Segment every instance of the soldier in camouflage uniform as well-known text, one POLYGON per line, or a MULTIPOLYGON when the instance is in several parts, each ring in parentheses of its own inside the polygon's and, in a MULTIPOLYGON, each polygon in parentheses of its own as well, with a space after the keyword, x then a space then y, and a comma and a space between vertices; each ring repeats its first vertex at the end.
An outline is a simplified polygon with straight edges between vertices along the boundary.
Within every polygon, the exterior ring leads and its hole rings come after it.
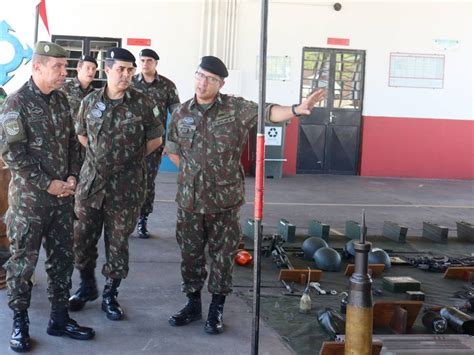
POLYGON ((135 226, 144 196, 146 183, 145 156, 159 147, 162 142, 163 128, 160 117, 162 113, 159 107, 154 105, 148 97, 130 87, 134 69, 133 64, 135 57, 127 50, 120 48, 110 48, 107 53, 105 68, 107 76, 107 85, 100 90, 95 91, 83 99, 77 118, 76 130, 80 143, 87 147, 85 160, 81 172, 75 200, 75 211, 79 221, 75 224, 74 241, 75 266, 80 271, 81 285, 79 289, 70 299, 70 310, 76 311, 82 309, 87 301, 95 300, 98 296, 94 272, 98 255, 97 244, 104 228, 106 262, 102 269, 102 274, 107 278, 103 294, 102 309, 110 320, 118 320, 123 318, 123 311, 117 301, 118 288, 122 279, 128 276, 128 238, 135 226))
MULTIPOLYGON (((167 78, 157 73, 156 67, 160 58, 156 52, 150 49, 143 49, 139 55, 142 68, 142 72, 134 77, 133 81, 133 85, 136 90, 144 93, 152 99, 155 105, 158 105, 165 114, 161 116, 163 127, 166 127, 166 120, 167 114, 172 112, 180 102, 177 89, 174 83, 167 78)), ((146 197, 141 208, 137 229, 139 238, 148 239, 150 235, 147 229, 147 225, 148 215, 152 213, 155 194, 155 181, 158 171, 164 146, 163 144, 155 151, 146 157, 147 173, 146 197)))
POLYGON ((13 331, 10 340, 10 347, 15 351, 28 351, 31 347, 29 332, 29 320, 27 311, 30 305, 32 284, 30 280, 37 264, 39 251, 42 241, 47 257, 45 264, 48 277, 48 293, 51 304, 51 316, 47 330, 48 334, 58 336, 65 335, 77 339, 91 339, 95 332, 90 328, 82 327, 69 317, 67 309, 73 264, 73 197, 76 185, 76 177, 79 173, 78 156, 78 144, 75 134, 69 106, 66 96, 58 90, 63 84, 66 74, 67 53, 61 46, 48 42, 38 42, 32 62, 33 71, 32 76, 19 90, 8 97, 0 111, 0 152, 12 175, 9 191, 9 207, 6 218, 7 234, 10 241, 11 257, 4 266, 7 272, 7 281, 10 307, 14 313, 13 331))
MULTIPOLYGON (((98 65, 96 59, 88 55, 82 55, 77 65, 77 76, 73 79, 65 83, 61 89, 67 96, 69 103, 73 119, 75 121, 82 99, 94 90, 94 88, 91 83, 94 80, 98 65)), ((85 148, 81 146, 80 151, 80 161, 81 167, 85 157, 85 148)))
MULTIPOLYGON (((241 98, 218 93, 229 73, 221 59, 211 56, 205 56, 202 60, 195 77, 195 97, 181 105, 174 111, 169 127, 166 148, 168 156, 179 167, 177 200, 178 206, 176 234, 182 257, 181 270, 183 281, 183 292, 187 293, 188 301, 185 307, 170 317, 169 323, 174 326, 180 326, 202 318, 200 293, 208 275, 204 250, 207 243, 211 260, 208 289, 213 296, 204 330, 210 334, 219 334, 224 330, 223 319, 223 309, 226 295, 231 293, 233 261, 241 235, 239 216, 240 207, 244 202, 244 173, 240 161, 249 130, 257 122, 258 104, 241 98)), ((324 99, 324 91, 318 90, 300 104, 289 107, 274 105, 268 105, 266 109, 266 121, 273 123, 283 122, 296 115, 308 114, 316 102, 324 99)))

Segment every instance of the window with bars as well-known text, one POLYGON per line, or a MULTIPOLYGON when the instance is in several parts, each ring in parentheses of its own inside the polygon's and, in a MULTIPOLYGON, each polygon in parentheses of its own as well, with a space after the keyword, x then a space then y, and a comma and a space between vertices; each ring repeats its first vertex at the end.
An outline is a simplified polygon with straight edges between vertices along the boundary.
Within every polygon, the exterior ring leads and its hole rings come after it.
POLYGON ((319 88, 326 88, 328 92, 326 100, 317 104, 316 107, 324 107, 348 109, 361 109, 361 104, 363 73, 363 54, 359 52, 333 49, 304 48, 303 53, 303 68, 301 94, 302 98, 306 97, 315 90, 319 88))
POLYGON ((60 45, 64 48, 69 51, 67 71, 67 78, 73 78, 77 76, 76 66, 82 54, 86 54, 95 58, 98 62, 98 66, 94 81, 93 82, 94 87, 101 87, 105 85, 106 77, 104 69, 105 67, 105 57, 108 48, 121 46, 121 39, 115 38, 83 37, 75 36, 52 35, 52 41, 60 45))

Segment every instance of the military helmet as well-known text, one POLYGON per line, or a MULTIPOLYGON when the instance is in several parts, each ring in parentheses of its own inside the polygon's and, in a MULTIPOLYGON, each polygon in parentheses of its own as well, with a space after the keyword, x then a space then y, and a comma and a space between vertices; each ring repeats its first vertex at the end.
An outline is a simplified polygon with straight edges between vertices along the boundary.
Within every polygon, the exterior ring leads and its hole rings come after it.
POLYGON ((389 256, 387 252, 380 248, 372 248, 372 249, 368 254, 368 263, 371 264, 384 264, 386 269, 392 268, 391 267, 391 261, 389 256))
POLYGON ((341 257, 336 250, 329 247, 323 247, 314 252, 313 258, 315 262, 317 268, 324 271, 340 271, 342 262, 341 257))
POLYGON ((328 245, 324 239, 317 237, 309 237, 304 241, 302 245, 302 249, 304 254, 304 258, 305 260, 309 260, 313 259, 314 252, 323 247, 327 247, 328 245))
POLYGON ((354 243, 353 245, 354 240, 349 240, 345 245, 342 253, 344 258, 347 259, 348 259, 355 256, 355 252, 354 243))

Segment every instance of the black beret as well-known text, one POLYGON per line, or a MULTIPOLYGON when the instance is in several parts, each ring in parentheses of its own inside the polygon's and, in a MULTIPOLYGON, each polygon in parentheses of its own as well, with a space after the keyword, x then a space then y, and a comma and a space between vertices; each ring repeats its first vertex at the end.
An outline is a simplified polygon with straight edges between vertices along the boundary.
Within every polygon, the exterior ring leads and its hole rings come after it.
POLYGON ((60 58, 66 58, 68 57, 68 53, 64 48, 59 45, 55 43, 44 41, 40 41, 36 43, 36 44, 34 53, 37 54, 45 56, 60 58))
POLYGON ((150 49, 143 49, 139 54, 140 57, 144 56, 145 57, 150 57, 156 60, 158 60, 160 59, 159 56, 154 50, 150 49))
POLYGON ((135 62, 135 57, 131 52, 126 49, 118 47, 112 47, 114 48, 110 48, 107 50, 106 59, 110 59, 128 62, 132 62, 131 63, 135 62))
POLYGON ((212 56, 204 56, 201 60, 200 67, 205 70, 224 78, 228 76, 228 71, 225 65, 219 58, 212 56))
POLYGON ((90 62, 95 64, 97 68, 98 64, 95 58, 91 56, 87 55, 82 55, 80 58, 80 62, 90 62))

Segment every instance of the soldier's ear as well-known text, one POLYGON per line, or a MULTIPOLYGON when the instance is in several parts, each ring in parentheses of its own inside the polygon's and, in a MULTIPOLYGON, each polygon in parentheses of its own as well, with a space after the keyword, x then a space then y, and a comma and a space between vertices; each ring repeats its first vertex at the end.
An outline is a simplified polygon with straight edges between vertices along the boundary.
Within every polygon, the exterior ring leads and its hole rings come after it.
POLYGON ((220 89, 225 85, 225 81, 223 79, 220 84, 219 90, 220 89))
POLYGON ((32 64, 32 68, 33 72, 40 72, 41 64, 38 62, 36 62, 32 64))

